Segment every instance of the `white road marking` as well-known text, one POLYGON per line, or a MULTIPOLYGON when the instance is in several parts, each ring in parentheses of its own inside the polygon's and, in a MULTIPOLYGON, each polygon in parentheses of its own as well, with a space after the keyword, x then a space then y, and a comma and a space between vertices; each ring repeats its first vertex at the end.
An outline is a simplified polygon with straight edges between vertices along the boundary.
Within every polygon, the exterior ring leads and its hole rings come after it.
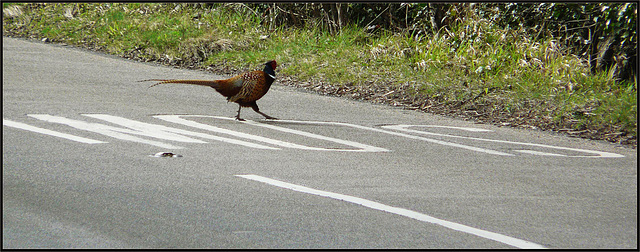
POLYGON ((120 128, 98 123, 90 123, 78 120, 69 119, 64 117, 41 114, 28 114, 28 116, 41 120, 49 122, 63 124, 79 129, 101 134, 123 140, 136 142, 171 149, 182 149, 183 147, 163 142, 140 138, 132 135, 139 135, 161 139, 181 142, 196 143, 207 143, 203 141, 178 134, 181 133, 191 135, 238 144, 250 147, 265 149, 277 149, 272 147, 231 139, 214 136, 206 134, 171 128, 166 126, 143 123, 128 119, 114 116, 97 114, 95 115, 84 115, 91 117, 106 120, 116 124, 125 125, 132 128, 120 128))
MULTIPOLYGON (((408 129, 406 128, 411 127, 418 127, 422 125, 388 125, 386 126, 381 126, 384 128, 419 134, 432 135, 449 137, 456 138, 475 140, 493 142, 511 144, 531 146, 541 147, 553 149, 568 150, 572 151, 583 152, 592 154, 596 154, 598 156, 566 156, 569 157, 594 158, 606 157, 607 158, 613 158, 624 157, 624 155, 613 153, 581 149, 572 148, 530 143, 499 140, 470 137, 452 135, 435 133, 416 130, 408 129)), ((544 152, 536 152, 539 154, 544 152)), ((547 154, 551 156, 551 152, 547 154)))
MULTIPOLYGON (((263 127, 288 133, 300 135, 311 138, 319 139, 333 142, 354 147, 359 149, 322 148, 305 146, 254 135, 239 132, 220 128, 187 120, 180 117, 196 117, 213 118, 227 120, 235 120, 235 118, 214 116, 196 115, 160 115, 155 117, 164 120, 189 126, 213 131, 221 133, 233 135, 238 137, 250 139, 290 148, 295 148, 308 150, 331 151, 358 152, 388 152, 390 150, 373 146, 351 141, 324 136, 303 131, 286 128, 268 124, 260 123, 251 120, 241 121, 239 122, 255 126, 263 127)), ((297 123, 308 124, 313 124, 316 122, 296 121, 297 123)))
MULTIPOLYGON (((164 148, 175 149, 182 149, 183 147, 157 141, 144 139, 132 135, 143 135, 153 137, 158 137, 157 132, 143 132, 127 129, 114 127, 97 123, 90 123, 82 121, 70 119, 64 117, 48 115, 49 114, 28 114, 28 116, 41 120, 54 123, 64 124, 80 130, 84 130, 104 135, 122 140, 147 144, 164 148)), ((203 142, 199 140, 186 138, 180 139, 181 136, 173 136, 171 139, 186 142, 190 141, 193 142, 203 142)))
POLYGON ((551 153, 542 152, 531 150, 513 150, 515 151, 523 153, 531 154, 532 155, 549 156, 556 156, 567 157, 567 155, 551 153))
POLYGON ((441 125, 420 125, 421 127, 440 128, 455 129, 473 132, 494 132, 491 130, 477 128, 465 127, 445 126, 441 125))
POLYGON ((377 132, 393 135, 400 136, 407 138, 425 141, 437 144, 465 149, 474 151, 496 155, 507 156, 515 156, 512 154, 498 151, 476 147, 453 143, 449 142, 426 138, 418 136, 406 134, 398 132, 380 129, 364 126, 354 124, 335 122, 329 122, 307 121, 285 120, 280 120, 278 121, 287 122, 301 123, 314 124, 319 124, 338 125, 345 126, 377 132))
MULTIPOLYGON (((126 127, 129 129, 115 127, 97 123, 92 123, 44 114, 28 114, 28 116, 49 122, 64 124, 79 129, 93 132, 128 141, 132 141, 172 149, 182 149, 183 147, 158 141, 143 139, 132 135, 141 135, 160 139, 192 143, 206 143, 206 142, 188 137, 193 136, 260 149, 280 150, 279 148, 228 138, 136 121, 120 117, 103 114, 83 114, 85 116, 103 120, 126 127)), ((487 132, 488 130, 474 128, 431 125, 385 125, 381 129, 347 123, 332 122, 285 120, 277 121, 311 125, 329 125, 349 127, 425 141, 437 144, 470 150, 489 154, 505 156, 516 156, 509 153, 422 137, 400 132, 492 142, 539 147, 588 153, 595 156, 574 156, 530 150, 513 150, 522 153, 544 156, 596 158, 604 157, 609 158, 625 157, 620 154, 598 151, 539 144, 498 140, 444 134, 408 129, 410 127, 430 127, 449 128, 475 132, 487 132), (396 131, 384 130, 391 129, 396 131)), ((221 128, 184 119, 180 117, 206 117, 227 120, 234 120, 234 118, 214 116, 194 115, 159 115, 154 117, 159 119, 184 125, 271 144, 283 147, 308 150, 331 151, 360 152, 387 152, 391 150, 356 142, 315 134, 308 132, 248 120, 241 123, 257 126, 317 139, 324 140, 355 147, 357 149, 324 148, 307 146, 268 138, 221 128)), ((63 138, 84 143, 107 143, 105 142, 58 132, 8 120, 3 118, 3 125, 63 138)))
POLYGON ((290 148, 294 148, 312 150, 322 149, 300 145, 268 138, 250 134, 240 132, 217 127, 188 120, 181 118, 180 119, 181 115, 157 115, 153 117, 163 120, 196 128, 207 130, 224 134, 232 135, 238 137, 267 143, 284 147, 290 148))
MULTIPOLYGON (((326 149, 328 150, 351 151, 376 152, 386 152, 391 151, 386 149, 373 146, 351 141, 329 137, 298 130, 267 124, 259 123, 252 121, 247 120, 242 123, 244 123, 276 130, 280 131, 318 139, 323 140, 335 142, 341 144, 352 146, 360 149, 351 150, 349 149, 326 149)), ((297 123, 305 123, 304 121, 300 121, 297 123)))
MULTIPOLYGON (((178 136, 181 140, 185 135, 213 140, 255 148, 261 149, 280 150, 277 148, 268 146, 234 139, 211 135, 203 133, 189 131, 156 124, 145 123, 121 117, 104 114, 83 114, 86 116, 103 120, 119 125, 151 134, 158 138, 171 140, 175 140, 174 136, 178 136)), ((206 142, 195 140, 205 144, 206 142)))
POLYGON ((424 214, 410 210, 391 206, 376 202, 352 196, 325 191, 315 189, 268 178, 256 175, 250 174, 248 175, 235 175, 235 176, 264 183, 283 188, 314 195, 345 201, 363 206, 369 208, 399 215, 425 222, 436 224, 447 228, 481 237, 519 248, 534 249, 545 249, 542 245, 492 232, 468 226, 461 224, 440 219, 424 214))
POLYGON ((86 138, 73 135, 59 132, 47 129, 37 127, 22 123, 9 120, 3 118, 3 125, 10 127, 16 128, 20 129, 34 132, 53 136, 62 138, 74 141, 83 143, 92 144, 107 143, 107 142, 86 138))

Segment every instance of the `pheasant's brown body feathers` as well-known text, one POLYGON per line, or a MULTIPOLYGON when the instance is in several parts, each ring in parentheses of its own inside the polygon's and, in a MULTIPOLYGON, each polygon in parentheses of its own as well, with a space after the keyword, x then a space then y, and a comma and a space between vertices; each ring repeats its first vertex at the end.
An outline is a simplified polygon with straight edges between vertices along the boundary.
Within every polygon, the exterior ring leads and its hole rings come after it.
POLYGON ((168 84, 175 83, 208 86, 213 88, 221 94, 226 97, 229 102, 234 102, 240 105, 236 119, 242 120, 239 116, 242 107, 252 107, 254 111, 264 116, 268 119, 276 119, 265 114, 259 111, 256 101, 263 97, 268 91, 275 78, 275 69, 277 65, 275 60, 266 63, 263 71, 256 71, 246 72, 228 79, 220 80, 171 80, 151 79, 142 81, 160 81, 150 86, 151 87, 162 84, 168 84))
POLYGON ((233 90, 235 94, 227 97, 230 102, 236 102, 242 105, 245 103, 250 103, 256 101, 266 94, 274 80, 270 78, 262 71, 254 71, 252 72, 248 72, 233 78, 237 78, 242 81, 230 80, 234 87, 238 87, 237 83, 241 83, 238 89, 233 90))

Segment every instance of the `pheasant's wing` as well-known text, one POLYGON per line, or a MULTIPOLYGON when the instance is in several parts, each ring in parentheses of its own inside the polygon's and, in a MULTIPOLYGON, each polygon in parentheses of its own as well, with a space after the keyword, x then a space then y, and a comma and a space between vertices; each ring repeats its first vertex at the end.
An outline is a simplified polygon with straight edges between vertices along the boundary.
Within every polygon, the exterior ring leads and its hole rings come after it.
POLYGON ((218 92, 224 96, 229 98, 234 96, 238 94, 239 93, 241 89, 243 84, 243 80, 242 75, 238 75, 229 79, 223 80, 219 80, 217 81, 218 85, 214 87, 218 92))
POLYGON ((249 72, 242 75, 243 82, 239 92, 235 95, 229 98, 229 102, 250 102, 255 101, 259 99, 266 93, 265 90, 266 83, 265 76, 264 72, 260 71, 252 71, 254 72, 249 72))

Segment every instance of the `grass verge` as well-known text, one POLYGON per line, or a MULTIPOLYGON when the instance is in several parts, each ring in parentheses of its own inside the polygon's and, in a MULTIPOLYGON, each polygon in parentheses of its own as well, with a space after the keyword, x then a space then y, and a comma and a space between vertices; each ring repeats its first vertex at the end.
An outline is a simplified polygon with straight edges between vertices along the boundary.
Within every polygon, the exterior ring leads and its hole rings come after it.
POLYGON ((273 29, 261 24, 261 17, 241 3, 215 5, 211 8, 199 8, 185 4, 161 4, 137 3, 11 4, 3 3, 3 35, 37 38, 78 46, 143 61, 155 61, 173 66, 207 69, 226 74, 252 69, 269 59, 276 59, 280 64, 281 83, 329 94, 471 119, 503 126, 536 128, 566 133, 571 136, 606 140, 635 148, 637 144, 637 83, 613 81, 609 72, 591 74, 586 61, 568 53, 550 38, 535 42, 522 31, 503 29, 485 20, 468 19, 449 30, 425 37, 401 31, 368 33, 362 28, 349 26, 334 34, 313 27, 297 28, 278 27, 273 29))

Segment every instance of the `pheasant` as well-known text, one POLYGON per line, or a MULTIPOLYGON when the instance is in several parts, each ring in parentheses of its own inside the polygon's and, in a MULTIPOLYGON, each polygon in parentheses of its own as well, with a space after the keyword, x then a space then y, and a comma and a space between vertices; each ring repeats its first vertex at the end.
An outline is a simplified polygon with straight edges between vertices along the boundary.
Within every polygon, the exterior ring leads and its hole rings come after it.
POLYGON ((239 104, 239 108, 236 116, 236 120, 243 121, 240 117, 240 112, 242 107, 250 107, 256 112, 268 119, 277 119, 259 111, 256 101, 266 94, 275 79, 275 70, 277 66, 275 59, 265 63, 264 71, 257 70, 243 73, 228 79, 218 80, 178 80, 172 79, 168 80, 160 79, 152 79, 139 81, 139 82, 148 81, 160 81, 150 86, 151 87, 162 84, 168 84, 173 83, 197 85, 208 86, 213 88, 218 92, 227 98, 228 102, 234 102, 239 104))

